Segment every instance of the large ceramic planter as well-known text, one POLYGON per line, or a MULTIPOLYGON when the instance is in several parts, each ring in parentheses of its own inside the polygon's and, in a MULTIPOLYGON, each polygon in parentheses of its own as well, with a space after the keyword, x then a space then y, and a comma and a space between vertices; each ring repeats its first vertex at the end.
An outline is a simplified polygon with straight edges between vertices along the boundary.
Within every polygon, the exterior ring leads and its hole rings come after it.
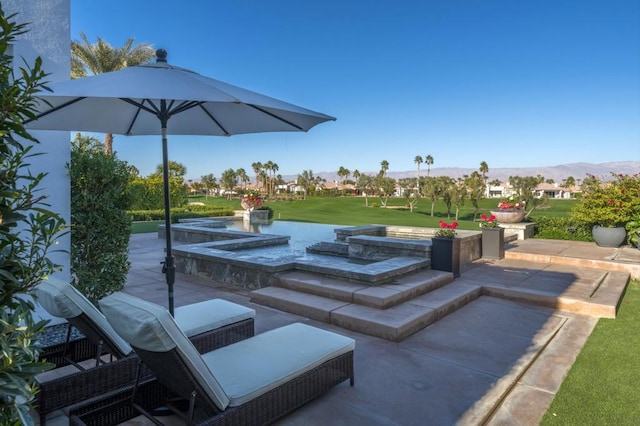
POLYGON ((454 277, 460 277, 460 244, 461 240, 457 238, 446 238, 432 237, 431 264, 431 269, 448 272, 452 272, 454 277))
POLYGON ((492 209, 491 214, 494 215, 499 223, 518 223, 522 221, 526 215, 526 211, 521 210, 509 211, 493 211, 492 209))
POLYGON ((482 258, 489 259, 500 259, 504 258, 504 233, 505 229, 500 227, 494 228, 482 228, 482 258))
POLYGON ((592 235, 594 240, 598 246, 609 247, 618 247, 623 244, 626 238, 626 229, 623 227, 616 227, 610 228, 596 225, 592 229, 592 235))

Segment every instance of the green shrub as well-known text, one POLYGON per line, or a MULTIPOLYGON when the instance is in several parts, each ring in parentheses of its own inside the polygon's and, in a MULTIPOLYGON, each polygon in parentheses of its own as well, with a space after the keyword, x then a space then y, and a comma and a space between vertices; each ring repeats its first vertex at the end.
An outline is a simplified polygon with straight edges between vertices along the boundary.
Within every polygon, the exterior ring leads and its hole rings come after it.
POLYGON ((540 216, 535 218, 536 225, 535 228, 535 237, 543 239, 571 240, 576 241, 593 241, 591 230, 591 226, 587 225, 580 221, 571 218, 561 217, 550 217, 540 216))
MULTIPOLYGON (((129 183, 128 191, 132 194, 132 203, 131 208, 137 210, 143 210, 160 209, 164 208, 164 189, 162 176, 157 176, 153 175, 145 178, 141 177, 137 177, 129 183)), ((188 195, 187 187, 183 184, 181 180, 176 178, 170 178, 169 185, 171 208, 182 207, 187 199, 188 195)))
MULTIPOLYGON (((193 205, 188 208, 171 209, 171 215, 172 223, 177 223, 179 219, 188 218, 203 218, 210 217, 233 216, 234 212, 232 209, 223 207, 211 206, 203 206, 204 210, 196 209, 192 209, 193 205)), ((156 210, 133 210, 126 212, 131 221, 146 221, 165 220, 165 212, 161 209, 156 210)))
POLYGON ((229 216, 233 216, 233 211, 225 210, 196 211, 180 210, 176 211, 172 210, 171 217, 173 223, 178 223, 181 219, 194 218, 203 218, 214 217, 229 216))
POLYGON ((35 117, 36 95, 42 90, 45 73, 41 70, 42 61, 38 57, 32 66, 21 60, 15 59, 8 52, 9 46, 14 45, 16 37, 27 32, 26 25, 13 22, 15 15, 6 16, 0 5, 0 77, 2 84, 0 95, 0 196, 0 425, 34 424, 33 419, 29 413, 35 395, 34 376, 48 369, 53 365, 38 360, 39 354, 36 342, 47 321, 33 322, 34 305, 29 295, 40 282, 59 267, 47 257, 64 229, 64 220, 58 215, 47 209, 46 198, 38 188, 45 175, 30 169, 31 150, 38 141, 28 133, 24 126, 25 120, 35 117), (13 68, 14 62, 20 65, 20 71, 14 75, 13 68))
POLYGON ((130 194, 127 189, 130 177, 127 163, 107 154, 100 150, 73 143, 69 168, 71 187, 71 258, 72 284, 94 302, 109 294, 123 289, 129 268, 128 253, 131 220, 126 210, 130 205, 130 194))
POLYGON ((612 173, 612 179, 604 182, 595 176, 591 175, 584 179, 582 187, 582 201, 572 208, 571 216, 575 219, 590 225, 599 225, 605 227, 625 226, 630 220, 640 214, 640 175, 629 175, 612 173))

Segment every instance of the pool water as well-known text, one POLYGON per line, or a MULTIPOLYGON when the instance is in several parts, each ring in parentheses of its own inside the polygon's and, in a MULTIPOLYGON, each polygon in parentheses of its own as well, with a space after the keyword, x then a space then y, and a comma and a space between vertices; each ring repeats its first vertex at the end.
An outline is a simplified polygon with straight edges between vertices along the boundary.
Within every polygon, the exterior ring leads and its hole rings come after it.
POLYGON ((274 221, 267 224, 253 224, 249 225, 242 222, 228 223, 227 229, 258 233, 290 236, 289 244, 268 247, 243 250, 243 253, 253 254, 264 257, 271 258, 279 258, 284 256, 305 257, 303 258, 316 257, 320 255, 307 253, 305 248, 319 242, 334 242, 336 235, 333 229, 343 227, 339 225, 317 224, 313 223, 278 221, 274 221))

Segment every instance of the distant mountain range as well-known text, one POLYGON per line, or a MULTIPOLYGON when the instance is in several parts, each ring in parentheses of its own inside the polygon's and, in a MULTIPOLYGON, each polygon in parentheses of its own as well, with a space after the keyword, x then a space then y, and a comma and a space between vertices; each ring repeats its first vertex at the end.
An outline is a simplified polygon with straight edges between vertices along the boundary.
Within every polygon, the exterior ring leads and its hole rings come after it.
MULTIPOLYGON (((551 179, 560 184, 565 179, 570 176, 577 180, 582 180, 588 173, 607 180, 612 172, 632 175, 640 172, 640 161, 623 161, 594 164, 590 163, 574 163, 543 167, 513 168, 490 168, 488 174, 488 181, 496 179, 507 182, 510 176, 536 176, 540 174, 546 179, 551 179)), ((479 169, 467 168, 437 168, 431 167, 429 176, 447 176, 456 178, 471 174, 479 169)), ((417 170, 394 172, 388 171, 387 176, 397 179, 416 176, 417 170)), ((336 172, 320 172, 314 174, 330 181, 340 180, 336 172)), ((291 181, 296 179, 297 175, 282 176, 285 181, 291 181)), ((423 165, 420 172, 420 176, 426 176, 427 170, 423 165)), ((377 172, 363 172, 367 174, 377 174, 377 172)))

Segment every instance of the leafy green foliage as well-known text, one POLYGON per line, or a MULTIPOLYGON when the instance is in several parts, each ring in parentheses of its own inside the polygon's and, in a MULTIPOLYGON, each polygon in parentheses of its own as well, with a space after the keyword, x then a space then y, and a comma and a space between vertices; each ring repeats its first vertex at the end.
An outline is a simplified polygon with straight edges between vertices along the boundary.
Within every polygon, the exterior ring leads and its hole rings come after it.
POLYGON ((612 174, 613 180, 606 182, 592 175, 583 180, 583 193, 582 202, 576 205, 571 214, 575 219, 590 225, 598 225, 606 227, 623 226, 633 218, 640 214, 640 175, 620 175, 612 174))
POLYGON ((123 289, 129 268, 128 255, 128 248, 130 233, 130 218, 126 212, 131 202, 130 194, 127 189, 131 175, 126 163, 100 150, 86 149, 80 145, 72 145, 71 162, 68 168, 71 182, 71 220, 72 224, 71 245, 71 268, 73 276, 72 284, 94 302, 111 293, 123 289))
POLYGON ((626 224, 625 228, 627 232, 627 243, 632 246, 639 247, 640 249, 640 213, 626 224))
MULTIPOLYGON (((233 208, 217 206, 206 205, 204 206, 190 206, 187 208, 171 209, 171 215, 172 223, 177 223, 182 218, 199 218, 225 216, 234 216, 233 208)), ((134 210, 126 212, 132 221, 141 221, 164 220, 165 217, 164 210, 157 209, 159 210, 134 210)))
POLYGON ((38 194, 38 186, 45 177, 44 173, 34 174, 29 168, 32 148, 38 141, 30 135, 24 126, 24 120, 35 118, 36 95, 44 88, 42 81, 46 75, 41 68, 41 59, 37 58, 31 67, 25 63, 16 76, 13 71, 13 58, 7 54, 8 46, 13 43, 16 37, 26 32, 26 25, 14 23, 15 15, 6 16, 0 5, 0 76, 2 87, 0 91, 0 307, 0 424, 34 424, 29 412, 34 396, 33 376, 50 368, 50 364, 38 362, 38 352, 35 342, 46 322, 34 323, 32 313, 34 306, 28 294, 48 275, 59 268, 48 259, 49 252, 64 229, 64 221, 59 215, 47 210, 46 196, 38 194))
POLYGON ((567 217, 550 217, 540 216, 535 219, 536 225, 535 234, 535 238, 564 240, 585 241, 593 241, 591 227, 583 223, 567 217))
MULTIPOLYGON (((132 202, 131 209, 136 210, 143 210, 164 209, 164 204, 163 179, 161 175, 152 175, 147 178, 137 177, 129 183, 129 190, 132 202)), ((183 206, 187 195, 187 187, 183 185, 182 178, 170 177, 169 184, 170 202, 172 207, 179 207, 183 206)))
POLYGON ((0 424, 7 424, 13 422, 18 418, 21 424, 33 424, 29 411, 29 402, 31 402, 36 391, 32 380, 34 376, 53 367, 53 364, 38 361, 39 352, 34 344, 48 321, 34 322, 32 316, 33 304, 30 300, 16 299, 15 308, 0 310, 0 326, 2 330, 0 341, 0 383, 0 391, 2 395, 0 406, 0 424))

